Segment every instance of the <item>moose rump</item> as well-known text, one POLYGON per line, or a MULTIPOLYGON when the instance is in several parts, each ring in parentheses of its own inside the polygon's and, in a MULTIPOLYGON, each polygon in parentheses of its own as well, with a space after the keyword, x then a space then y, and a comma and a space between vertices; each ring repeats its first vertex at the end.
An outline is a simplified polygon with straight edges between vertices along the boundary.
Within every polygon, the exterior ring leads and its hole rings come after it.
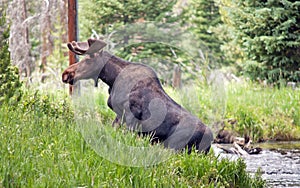
POLYGON ((142 64, 132 63, 119 58, 103 50, 105 43, 101 40, 90 39, 85 43, 79 43, 73 42, 68 44, 69 49, 73 52, 79 55, 87 55, 84 59, 78 63, 72 65, 65 70, 62 76, 63 82, 73 84, 77 81, 83 79, 94 79, 96 87, 99 79, 100 79, 109 86, 109 92, 108 105, 117 115, 115 122, 123 121, 129 129, 138 131, 140 133, 153 135, 153 141, 158 141, 163 143, 165 147, 177 150, 182 150, 187 148, 189 153, 194 146, 199 152, 208 152, 213 140, 213 135, 211 130, 206 126, 196 117, 191 114, 183 108, 168 96, 162 87, 160 82, 156 74, 152 68, 142 64))

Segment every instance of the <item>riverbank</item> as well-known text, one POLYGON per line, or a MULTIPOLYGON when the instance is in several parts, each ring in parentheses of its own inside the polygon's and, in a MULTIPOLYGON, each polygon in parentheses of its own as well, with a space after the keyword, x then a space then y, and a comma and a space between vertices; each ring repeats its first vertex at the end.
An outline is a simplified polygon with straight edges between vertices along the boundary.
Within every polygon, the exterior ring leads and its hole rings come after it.
POLYGON ((232 131, 235 135, 243 137, 246 133, 254 142, 269 141, 285 141, 300 140, 300 90, 287 87, 277 88, 268 87, 257 84, 244 82, 242 83, 231 83, 208 86, 208 85, 187 86, 178 92, 177 92, 170 88, 166 89, 175 99, 177 101, 194 114, 195 114, 207 124, 214 129, 215 133, 223 128, 226 130, 232 131))

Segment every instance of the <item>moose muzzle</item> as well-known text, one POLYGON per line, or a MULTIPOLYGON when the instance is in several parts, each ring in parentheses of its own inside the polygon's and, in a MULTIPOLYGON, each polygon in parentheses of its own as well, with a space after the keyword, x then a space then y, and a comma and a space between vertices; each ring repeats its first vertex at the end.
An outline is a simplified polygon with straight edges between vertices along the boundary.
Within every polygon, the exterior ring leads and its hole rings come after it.
POLYGON ((75 84, 75 78, 76 66, 78 65, 74 64, 72 65, 65 70, 62 75, 62 82, 67 83, 72 85, 75 84))

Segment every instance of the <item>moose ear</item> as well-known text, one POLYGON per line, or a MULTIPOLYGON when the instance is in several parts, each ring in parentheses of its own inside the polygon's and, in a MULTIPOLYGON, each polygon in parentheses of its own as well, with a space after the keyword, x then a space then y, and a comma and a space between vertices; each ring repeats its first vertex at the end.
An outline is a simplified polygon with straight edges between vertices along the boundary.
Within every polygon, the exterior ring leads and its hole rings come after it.
POLYGON ((101 50, 107 45, 104 41, 100 40, 92 39, 90 39, 88 40, 89 48, 86 52, 86 54, 92 54, 97 52, 101 50))
POLYGON ((70 51, 71 51, 78 55, 84 55, 88 49, 89 47, 89 46, 88 42, 79 42, 71 41, 73 42, 69 42, 67 45, 70 51))

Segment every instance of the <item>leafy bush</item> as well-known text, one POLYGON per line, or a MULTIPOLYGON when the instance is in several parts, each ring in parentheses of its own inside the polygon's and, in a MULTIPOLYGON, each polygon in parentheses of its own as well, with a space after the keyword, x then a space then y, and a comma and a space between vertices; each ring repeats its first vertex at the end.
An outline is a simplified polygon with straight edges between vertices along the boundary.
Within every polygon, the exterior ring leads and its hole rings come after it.
POLYGON ((36 116, 40 117, 57 118, 64 118, 70 120, 73 118, 73 113, 72 108, 70 103, 67 99, 69 97, 65 97, 62 99, 57 100, 57 97, 53 96, 49 94, 42 94, 41 95, 39 91, 28 91, 24 93, 24 94, 21 101, 19 102, 18 107, 21 111, 22 110, 25 114, 33 112, 36 116))

